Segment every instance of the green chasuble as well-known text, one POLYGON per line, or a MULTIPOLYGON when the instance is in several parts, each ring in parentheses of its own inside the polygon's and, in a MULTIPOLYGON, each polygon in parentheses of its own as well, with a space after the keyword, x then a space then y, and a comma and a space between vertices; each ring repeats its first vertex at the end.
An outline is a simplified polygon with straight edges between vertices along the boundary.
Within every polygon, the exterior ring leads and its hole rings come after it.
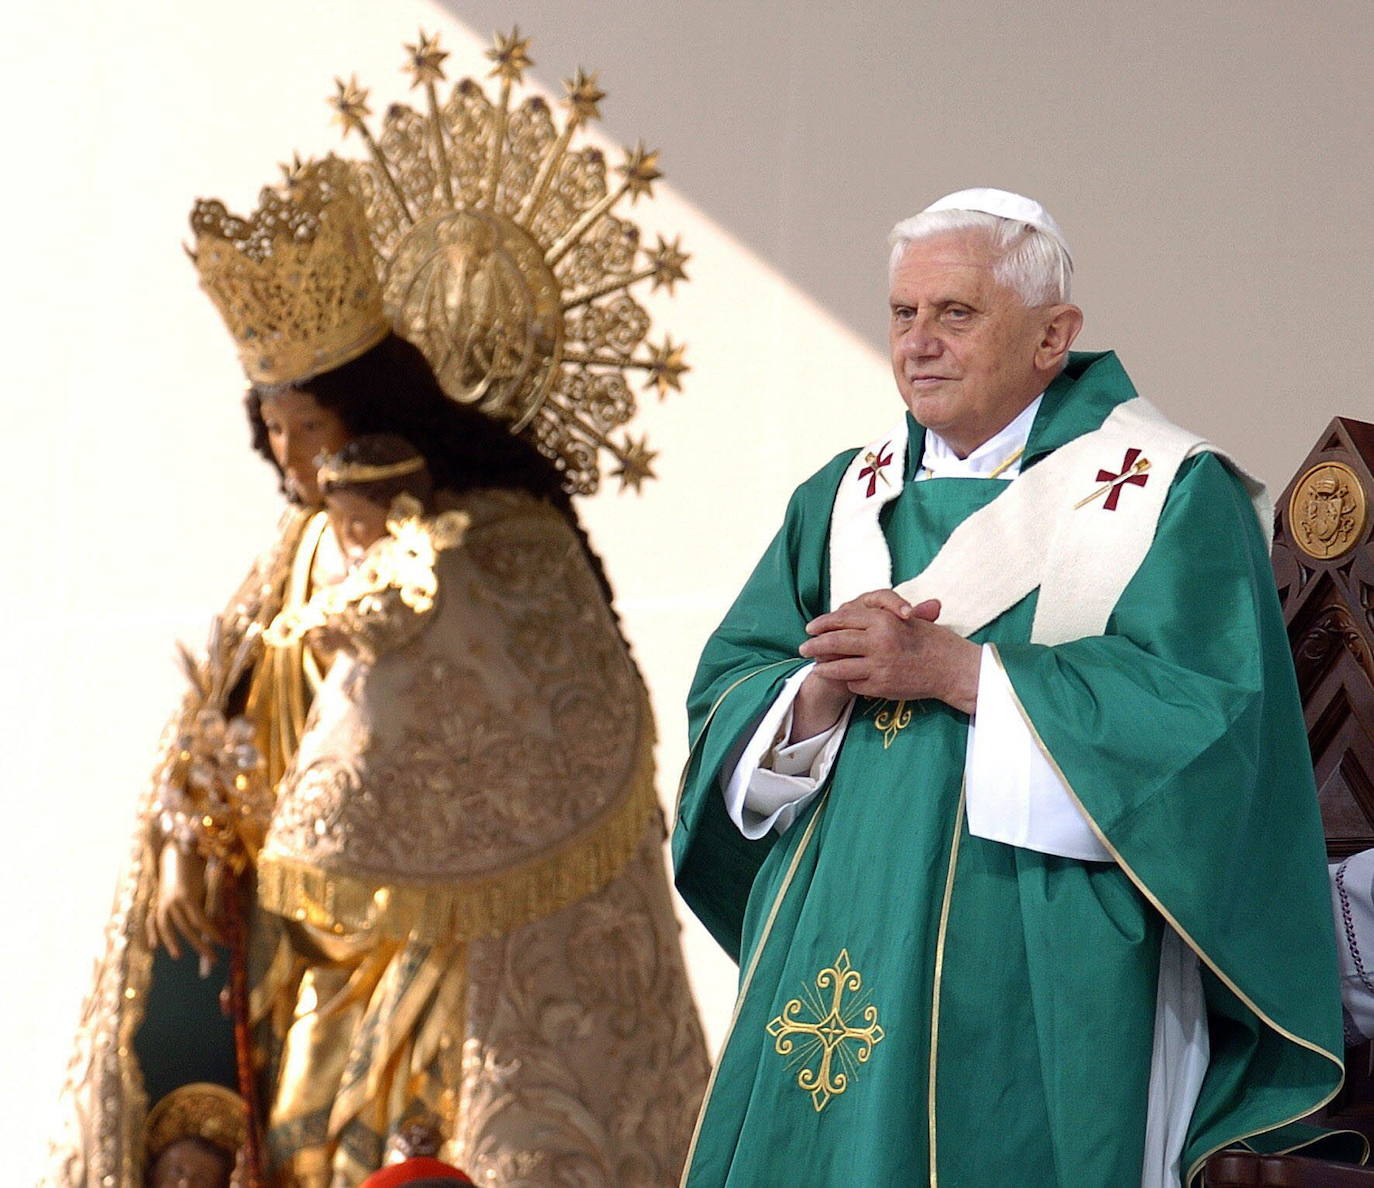
MULTIPOLYGON (((1038 594, 1034 591, 971 638, 994 644, 1033 730, 1116 862, 1061 858, 969 835, 962 786, 969 718, 940 702, 858 702, 827 786, 785 833, 749 842, 726 816, 721 787, 735 756, 800 660, 805 622, 829 609, 827 549, 832 502, 853 450, 836 458, 794 493, 783 527, 705 650, 690 698, 693 745, 672 842, 679 889, 713 934, 741 963, 740 999, 703 1111, 684 1183, 692 1185, 1007 1185, 1122 1188, 1140 1184, 1162 936, 1172 926, 1200 958, 1212 1054, 1182 1158, 1187 1179, 1214 1150, 1289 1123, 1327 1101, 1340 1081, 1342 1040, 1334 935, 1306 733, 1264 541, 1242 483, 1212 454, 1186 461, 1166 501, 1153 543, 1101 635, 1055 646, 1028 643, 1038 594)), ((924 431, 911 423, 904 490, 881 514, 896 582, 920 573, 957 525, 1017 481, 912 478, 923 453, 924 431)), ((1114 355, 1076 355, 1045 395, 1028 442, 1022 471, 1100 423, 1134 391, 1114 355)))

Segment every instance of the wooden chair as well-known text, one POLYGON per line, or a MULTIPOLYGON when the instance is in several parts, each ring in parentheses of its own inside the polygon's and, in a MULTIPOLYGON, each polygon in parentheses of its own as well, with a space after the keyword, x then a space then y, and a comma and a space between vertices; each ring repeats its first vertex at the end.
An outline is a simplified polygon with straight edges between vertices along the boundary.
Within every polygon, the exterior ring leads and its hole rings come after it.
POLYGON ((1224 1151, 1208 1161, 1204 1174, 1205 1188, 1330 1188, 1374 1188, 1374 1168, 1363 1167, 1289 1155, 1272 1155, 1264 1156, 1242 1151, 1224 1151))
MULTIPOLYGON (((1338 417, 1330 424, 1278 501, 1273 565, 1293 653, 1306 722, 1329 857, 1335 861, 1374 846, 1374 425, 1338 417)), ((1203 1174, 1207 1188, 1249 1188, 1257 1185, 1302 1188, 1374 1188, 1374 1170, 1294 1155, 1261 1156, 1241 1151, 1225 1151, 1210 1159, 1203 1174)), ((1374 1140, 1374 1044, 1367 1043, 1346 1051, 1347 1076, 1340 1094, 1313 1120, 1326 1127, 1357 1130, 1374 1140)))

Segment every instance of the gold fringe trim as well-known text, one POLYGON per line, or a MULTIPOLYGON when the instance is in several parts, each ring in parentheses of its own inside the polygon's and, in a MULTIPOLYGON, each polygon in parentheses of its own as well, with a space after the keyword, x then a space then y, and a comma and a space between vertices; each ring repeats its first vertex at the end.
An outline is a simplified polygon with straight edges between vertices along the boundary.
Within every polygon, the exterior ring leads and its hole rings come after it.
POLYGON ((259 904, 277 914, 339 933, 375 931, 387 936, 430 943, 469 941, 506 932, 552 913, 603 888, 617 876, 635 852, 658 805, 654 777, 652 720, 646 705, 635 767, 626 796, 599 820, 540 855, 491 875, 431 883, 400 883, 331 872, 316 866, 266 854, 260 857, 257 875, 259 904))

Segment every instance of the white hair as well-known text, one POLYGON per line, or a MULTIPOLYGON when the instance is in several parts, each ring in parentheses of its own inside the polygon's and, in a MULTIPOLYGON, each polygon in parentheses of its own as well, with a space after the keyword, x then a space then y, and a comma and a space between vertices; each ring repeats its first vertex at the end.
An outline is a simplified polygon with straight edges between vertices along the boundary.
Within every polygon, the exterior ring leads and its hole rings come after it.
POLYGON ((919 213, 896 224, 890 234, 889 278, 895 270, 907 246, 913 242, 944 234, 977 229, 987 232, 997 258, 993 267, 994 278, 1017 293, 1028 307, 1068 302, 1073 264, 1063 246, 1050 235, 1029 224, 977 211, 961 210, 939 210, 919 213))

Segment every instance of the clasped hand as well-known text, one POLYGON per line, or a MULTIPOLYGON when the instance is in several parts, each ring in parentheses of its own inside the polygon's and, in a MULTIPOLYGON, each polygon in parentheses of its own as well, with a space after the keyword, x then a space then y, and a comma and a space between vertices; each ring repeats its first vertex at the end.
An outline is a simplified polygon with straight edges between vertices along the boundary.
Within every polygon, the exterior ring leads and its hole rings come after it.
POLYGON ((972 713, 977 697, 980 648, 937 622, 941 607, 935 599, 913 606, 890 589, 867 592, 807 624, 809 639, 800 646, 800 655, 817 661, 810 677, 831 686, 824 700, 833 703, 837 696, 859 695, 894 700, 938 699, 966 713, 972 713))

